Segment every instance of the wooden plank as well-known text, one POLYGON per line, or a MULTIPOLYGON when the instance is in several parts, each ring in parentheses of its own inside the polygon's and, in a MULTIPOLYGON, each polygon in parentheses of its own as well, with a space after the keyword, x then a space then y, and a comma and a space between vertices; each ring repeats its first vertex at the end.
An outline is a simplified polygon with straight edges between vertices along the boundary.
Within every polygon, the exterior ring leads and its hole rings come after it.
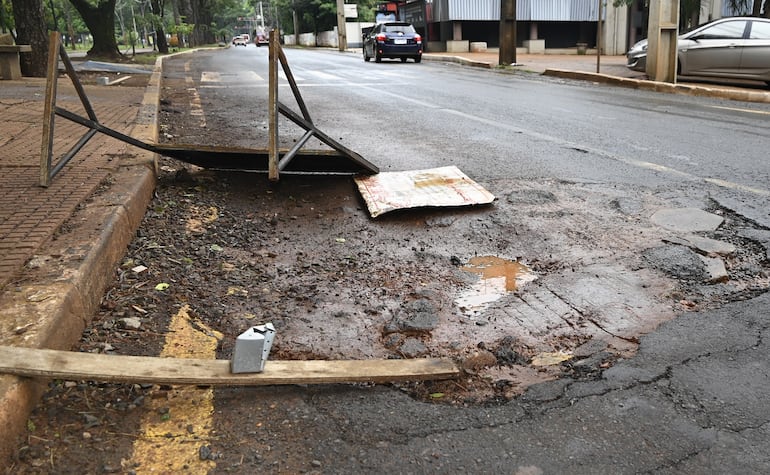
POLYGON ((264 372, 260 373, 236 374, 230 373, 230 360, 185 359, 116 355, 110 355, 18 347, 0 346, 0 372, 21 376, 55 379, 134 383, 246 386, 263 385, 308 384, 371 382, 377 383, 447 379, 459 376, 459 370, 449 358, 400 359, 386 360, 297 360, 267 361, 264 372))

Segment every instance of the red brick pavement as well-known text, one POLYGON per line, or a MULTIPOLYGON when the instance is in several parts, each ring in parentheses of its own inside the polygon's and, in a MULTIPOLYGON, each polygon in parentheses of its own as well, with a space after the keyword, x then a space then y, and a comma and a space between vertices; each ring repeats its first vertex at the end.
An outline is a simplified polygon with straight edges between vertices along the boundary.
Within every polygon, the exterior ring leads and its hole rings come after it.
MULTIPOLYGON (((135 148, 102 134, 95 135, 57 175, 48 188, 39 186, 45 88, 45 82, 38 80, 2 81, 0 96, 0 290, 17 279, 23 267, 66 222, 76 208, 93 193, 97 188, 125 159, 134 156, 135 148)), ((131 87, 85 88, 100 123, 129 135, 141 105, 144 88, 131 87)), ((85 127, 57 116, 55 120, 53 156, 55 161, 69 150, 86 131, 85 127)), ((68 80, 63 77, 58 84, 57 105, 85 117, 85 112, 68 80)))

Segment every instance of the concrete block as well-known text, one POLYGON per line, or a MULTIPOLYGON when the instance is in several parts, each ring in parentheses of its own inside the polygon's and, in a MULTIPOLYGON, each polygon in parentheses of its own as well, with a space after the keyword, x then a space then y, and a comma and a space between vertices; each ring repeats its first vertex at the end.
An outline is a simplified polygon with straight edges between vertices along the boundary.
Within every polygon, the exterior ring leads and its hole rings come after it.
POLYGON ((452 53, 452 52, 461 53, 469 52, 469 40, 451 40, 446 42, 446 51, 452 53))
POLYGON ((529 54, 545 54, 545 39, 539 39, 537 40, 526 40, 522 43, 527 50, 529 54))
POLYGON ((483 53, 487 51, 487 43, 485 42, 471 42, 470 45, 470 52, 474 52, 483 53))

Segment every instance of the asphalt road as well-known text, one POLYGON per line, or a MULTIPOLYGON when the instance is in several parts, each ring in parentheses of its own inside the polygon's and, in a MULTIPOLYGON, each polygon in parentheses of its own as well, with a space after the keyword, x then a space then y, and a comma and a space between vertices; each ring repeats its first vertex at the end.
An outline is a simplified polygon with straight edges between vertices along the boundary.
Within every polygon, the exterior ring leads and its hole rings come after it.
MULTIPOLYGON (((420 64, 391 61, 365 63, 359 55, 291 49, 285 52, 315 124, 387 171, 456 164, 473 177, 482 180, 500 178, 583 180, 690 190, 724 200, 766 226, 770 226, 770 216, 761 210, 768 208, 770 165, 766 152, 770 143, 765 130, 770 120, 770 105, 673 95, 550 79, 526 73, 504 73, 433 62, 420 64)), ((209 117, 221 115, 231 124, 240 120, 253 130, 245 130, 243 140, 263 144, 257 129, 266 121, 263 105, 267 96, 267 48, 231 48, 221 54, 199 54, 192 66, 204 75, 200 90, 203 103, 211 92, 209 117), (218 71, 213 78, 203 71, 218 71)), ((288 87, 281 87, 280 100, 293 105, 288 87)), ((297 132, 284 127, 281 132, 290 135, 297 132)))

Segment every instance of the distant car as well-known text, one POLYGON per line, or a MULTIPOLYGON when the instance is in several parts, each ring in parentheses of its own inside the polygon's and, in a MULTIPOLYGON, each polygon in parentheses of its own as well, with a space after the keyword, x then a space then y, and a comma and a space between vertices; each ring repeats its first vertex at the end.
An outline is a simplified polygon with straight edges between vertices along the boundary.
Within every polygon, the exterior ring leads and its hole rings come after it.
POLYGON ((247 40, 246 40, 242 35, 233 37, 232 44, 235 46, 247 46, 247 40))
POLYGON ((258 31, 255 38, 255 42, 256 46, 266 45, 269 44, 269 38, 267 33, 259 32, 258 31))
MULTIPOLYGON (((678 75, 741 79, 760 80, 770 85, 770 19, 751 17, 730 17, 717 20, 697 27, 679 36, 678 41, 678 60, 677 71, 678 75)), ((634 44, 626 55, 628 68, 645 72, 648 44, 647 39, 634 44)))
POLYGON ((422 51, 422 39, 411 24, 404 22, 385 22, 377 25, 364 37, 363 48, 363 58, 368 62, 373 57, 377 63, 383 58, 397 58, 404 62, 411 57, 416 63, 421 63, 422 51))

